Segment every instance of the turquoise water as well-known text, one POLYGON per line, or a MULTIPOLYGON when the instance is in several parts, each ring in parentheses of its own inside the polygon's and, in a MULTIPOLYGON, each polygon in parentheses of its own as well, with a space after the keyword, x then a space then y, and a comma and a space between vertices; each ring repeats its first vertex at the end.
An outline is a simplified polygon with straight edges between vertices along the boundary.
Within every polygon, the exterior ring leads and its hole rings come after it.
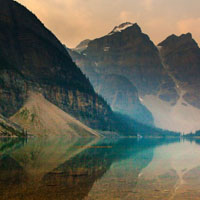
POLYGON ((111 199, 162 200, 169 199, 186 200, 190 199, 195 200, 200 198, 200 141, 196 140, 190 141, 176 138, 160 139, 107 139, 79 139, 75 138, 70 140, 63 137, 57 137, 53 138, 31 138, 27 140, 13 139, 4 139, 0 140, 0 200, 21 200, 25 199, 30 200, 67 200, 65 199, 74 200, 94 200, 98 199, 113 200, 111 199))

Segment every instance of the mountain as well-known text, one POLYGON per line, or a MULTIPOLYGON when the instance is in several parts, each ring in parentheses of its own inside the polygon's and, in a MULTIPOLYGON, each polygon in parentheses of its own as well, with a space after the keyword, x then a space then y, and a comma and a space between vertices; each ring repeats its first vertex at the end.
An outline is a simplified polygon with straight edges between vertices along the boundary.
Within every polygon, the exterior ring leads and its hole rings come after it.
POLYGON ((172 106, 167 103, 162 101, 155 95, 145 96, 143 102, 146 107, 151 111, 154 117, 156 126, 175 131, 180 131, 184 133, 194 132, 200 129, 200 123, 199 125, 200 117, 199 96, 200 80, 199 76, 200 72, 200 50, 197 44, 190 33, 179 36, 173 35, 170 36, 162 42, 158 44, 158 48, 160 53, 160 57, 164 68, 175 84, 177 93, 179 97, 176 103, 172 106))
POLYGON ((24 137, 22 136, 27 136, 27 132, 18 125, 14 123, 8 119, 4 117, 1 114, 0 117, 0 137, 9 136, 15 137, 18 136, 24 137))
POLYGON ((92 66, 87 67, 95 67, 96 72, 104 74, 116 74, 124 76, 132 82, 132 84, 136 86, 140 95, 153 94, 158 94, 162 99, 166 101, 170 101, 174 103, 177 100, 178 96, 174 88, 175 86, 173 82, 164 69, 161 62, 158 49, 149 38, 146 34, 142 33, 141 28, 136 24, 126 23, 114 28, 112 32, 105 36, 94 40, 89 43, 87 49, 83 51, 83 55, 86 55, 92 63, 92 66))
POLYGON ((158 44, 160 48, 161 55, 165 64, 167 69, 171 74, 176 81, 180 89, 184 91, 183 98, 187 103, 191 104, 191 105, 200 109, 200 97, 199 93, 200 89, 200 49, 197 43, 192 37, 191 33, 187 33, 180 36, 172 35, 170 36, 162 42, 158 44))
POLYGON ((159 128, 187 133, 200 129, 199 121, 200 119, 200 94, 199 90, 200 80, 199 76, 200 58, 200 49, 190 33, 179 36, 172 35, 156 46, 147 35, 143 33, 138 25, 127 22, 115 27, 109 34, 89 42, 88 46, 81 54, 73 50, 69 50, 70 55, 77 64, 90 80, 96 90, 106 99, 113 109, 124 114, 128 114, 132 118, 137 119, 141 114, 138 115, 134 113, 133 104, 136 108, 138 103, 146 107, 142 117, 138 121, 146 124, 150 124, 154 123, 159 128), (150 118, 150 112, 153 114, 154 122, 150 118), (123 81, 118 79, 123 76, 123 81), (129 102, 127 99, 133 99, 129 102), (134 92, 136 90, 139 92, 134 92))
POLYGON ((8 118, 17 115, 21 108, 25 108, 30 92, 39 93, 48 101, 56 106, 60 109, 92 128, 100 130, 113 131, 124 133, 135 134, 133 129, 129 129, 119 121, 115 121, 116 117, 107 103, 99 96, 95 92, 89 81, 75 64, 64 47, 56 37, 40 22, 38 18, 24 7, 13 0, 0 0, 0 64, 0 113, 8 118))
POLYGON ((154 123, 153 117, 149 110, 142 105, 143 97, 146 95, 155 95, 164 101, 168 102, 171 104, 175 104, 178 98, 178 95, 173 81, 164 68, 157 48, 145 33, 143 33, 138 25, 127 22, 115 27, 108 35, 107 35, 89 42, 87 48, 81 53, 74 50, 68 50, 73 59, 90 80, 94 87, 96 92, 102 95, 102 96, 111 106, 114 111, 120 112, 129 116, 140 122, 153 125, 154 123))
POLYGON ((129 115, 134 119, 141 122, 146 124, 153 125, 154 123, 153 116, 143 104, 139 101, 143 99, 139 97, 138 91, 136 88, 125 76, 116 74, 106 74, 98 73, 94 70, 97 68, 89 68, 87 67, 93 64, 88 60, 86 56, 80 54, 74 50, 68 49, 68 51, 71 56, 76 63, 89 78, 96 92, 102 96, 109 104, 114 111, 129 115))

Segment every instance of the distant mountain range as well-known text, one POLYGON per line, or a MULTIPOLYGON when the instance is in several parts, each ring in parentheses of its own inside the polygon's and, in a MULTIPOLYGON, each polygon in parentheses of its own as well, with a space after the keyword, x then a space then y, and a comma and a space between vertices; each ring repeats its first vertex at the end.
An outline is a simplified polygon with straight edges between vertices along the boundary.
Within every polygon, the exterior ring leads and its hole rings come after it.
POLYGON ((89 79, 98 93, 102 95, 111 106, 113 110, 126 114, 138 121, 147 124, 154 124, 161 128, 177 131, 188 132, 200 129, 200 106, 199 102, 200 74, 200 49, 190 33, 179 36, 172 35, 156 46, 150 39, 148 35, 144 34, 138 24, 134 24, 127 22, 114 28, 109 34, 94 40, 87 40, 87 44, 80 52, 75 49, 67 49, 73 59, 83 72, 89 79))

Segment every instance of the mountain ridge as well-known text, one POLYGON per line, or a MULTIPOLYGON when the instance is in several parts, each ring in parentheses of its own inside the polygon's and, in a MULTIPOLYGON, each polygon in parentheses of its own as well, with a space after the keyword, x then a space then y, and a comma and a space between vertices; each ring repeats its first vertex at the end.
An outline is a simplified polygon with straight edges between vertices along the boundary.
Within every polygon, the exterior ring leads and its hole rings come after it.
MULTIPOLYGON (((71 51, 70 55, 81 69, 89 78, 97 92, 104 84, 97 80, 110 75, 119 75, 124 77, 133 84, 132 88, 136 87, 138 91, 138 95, 140 102, 148 108, 154 116, 155 124, 162 128, 170 127, 170 129, 175 131, 179 130, 183 131, 184 126, 181 126, 181 122, 187 125, 186 131, 193 131, 199 128, 197 123, 191 122, 195 118, 198 122, 198 116, 200 105, 200 84, 200 80, 199 76, 200 72, 200 49, 197 43, 193 38, 191 33, 183 34, 179 36, 173 34, 169 36, 163 41, 156 46, 150 39, 148 35, 144 34, 138 24, 124 23, 124 26, 118 25, 113 30, 117 30, 114 34, 109 34, 91 41, 86 49, 80 54, 71 51), (190 111, 195 116, 191 116, 191 120, 182 114, 190 111), (180 118, 175 120, 171 115, 172 113, 180 118), (160 108, 156 109, 152 103, 157 103, 160 108), (164 116, 171 118, 172 121, 164 118, 164 116), (169 107, 168 112, 164 109, 169 107), (121 31, 117 29, 121 26, 121 31), (154 102, 150 101, 155 98, 154 102)), ((103 93, 101 94, 111 105, 116 98, 111 95, 103 93)), ((117 79, 111 84, 107 87, 113 90, 111 86, 117 84, 117 79)), ((124 96, 128 96, 124 90, 124 96)), ((122 87, 119 83, 118 88, 122 87)), ((115 91, 119 90, 115 88, 115 91)), ((116 110, 122 113, 120 110, 116 110)))
POLYGON ((200 80, 199 76, 200 72, 200 49, 197 43, 193 38, 191 33, 186 33, 188 34, 183 34, 179 36, 174 35, 165 39, 164 41, 158 44, 161 48, 160 52, 162 57, 170 72, 179 83, 179 84, 182 89, 182 90, 186 91, 183 97, 188 103, 195 107, 200 108, 200 106, 199 102, 200 98, 198 94, 198 92, 200 88, 200 80))
MULTIPOLYGON (((75 62, 91 81, 97 93, 101 87, 105 88, 104 77, 111 75, 122 76, 127 79, 127 89, 129 86, 128 81, 132 83, 132 88, 136 87, 138 92, 138 96, 136 99, 133 94, 131 98, 135 99, 135 108, 138 104, 142 104, 143 96, 150 94, 158 95, 162 99, 172 104, 176 103, 178 97, 173 80, 168 75, 162 64, 158 49, 150 39, 148 35, 144 34, 137 23, 124 23, 116 27, 112 30, 118 30, 113 34, 109 34, 91 41, 86 49, 81 53, 79 53, 69 49, 68 51, 75 62), (121 27, 119 32, 119 27, 121 27)), ((127 103, 127 109, 122 104, 120 110, 110 106, 116 111, 128 110, 122 114, 127 114, 132 117, 134 117, 134 113, 130 114, 131 110, 135 110, 132 103, 127 103)), ((146 115, 145 123, 149 124, 153 124, 152 117, 148 114, 151 113, 147 110, 142 112, 147 114, 146 115)), ((103 91, 99 93, 109 102, 111 106, 114 99, 107 93, 106 95, 103 91)), ((110 88, 110 92, 118 90, 117 87, 113 88, 111 87, 117 84, 114 83, 117 82, 117 77, 106 89, 110 88)), ((128 99, 128 94, 119 93, 124 95, 123 99, 128 99)), ((133 118, 136 119, 141 116, 141 112, 133 118)), ((120 88, 122 84, 118 84, 118 88, 120 88)), ((139 120, 144 122, 144 118, 139 120)))

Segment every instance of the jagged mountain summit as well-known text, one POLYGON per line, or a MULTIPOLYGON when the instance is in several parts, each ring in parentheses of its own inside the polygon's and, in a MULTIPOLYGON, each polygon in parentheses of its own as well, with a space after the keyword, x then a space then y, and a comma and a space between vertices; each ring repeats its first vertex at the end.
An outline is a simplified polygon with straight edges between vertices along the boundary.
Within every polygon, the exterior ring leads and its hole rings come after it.
MULTIPOLYGON (((72 60, 65 48, 60 42, 39 20, 34 14, 18 3, 12 0, 0 0, 0 63, 0 113, 9 118, 16 114, 26 103, 29 96, 29 92, 39 93, 49 102, 70 115, 71 115, 85 124, 94 129, 126 133, 127 127, 118 121, 108 104, 99 96, 95 92, 89 81, 75 64, 72 60)), ((135 134, 133 129, 128 130, 130 134, 135 134)))
POLYGON ((94 80, 93 78, 92 83, 94 83, 94 87, 98 94, 101 94, 106 100, 114 111, 124 114, 128 115, 137 121, 145 124, 152 125, 154 124, 153 116, 152 115, 145 106, 141 103, 142 99, 139 97, 137 89, 135 87, 126 77, 118 75, 108 74, 110 75, 104 75, 100 76, 94 80))
MULTIPOLYGON (((120 31, 115 34, 105 36, 94 40, 89 43, 87 49, 82 53, 89 59, 93 66, 87 66, 88 71, 92 67, 96 72, 104 74, 115 74, 122 75, 129 79, 136 87, 141 95, 150 94, 154 93, 159 95, 163 100, 170 101, 173 103, 177 100, 178 97, 173 82, 164 69, 160 60, 160 56, 157 48, 149 38, 147 35, 142 32, 138 24, 125 23, 117 27, 125 27, 120 31)), ((114 30, 118 30, 115 27, 114 30)))
POLYGON ((200 71, 199 72, 200 62, 200 51, 198 45, 192 37, 191 33, 187 33, 179 36, 173 35, 170 36, 162 42, 158 44, 158 47, 163 65, 165 69, 174 82, 176 86, 176 90, 179 96, 179 98, 177 102, 174 106, 170 106, 164 102, 160 101, 156 96, 150 96, 146 98, 144 102, 146 106, 150 109, 154 116, 156 125, 163 128, 167 128, 174 130, 178 130, 185 133, 193 132, 200 129, 199 120, 200 122, 199 96, 200 81, 199 77, 200 71))
POLYGON ((155 124, 160 127, 164 128, 168 128, 171 130, 177 130, 186 133, 194 132, 200 129, 199 120, 200 122, 200 98, 199 94, 200 82, 200 50, 197 43, 192 37, 191 33, 187 33, 179 36, 174 35, 168 36, 165 40, 158 44, 158 48, 160 53, 161 60, 166 71, 174 82, 176 86, 176 90, 179 96, 178 100, 174 106, 171 106, 152 95, 144 98, 144 103, 150 110, 153 114, 155 120, 155 124))
POLYGON ((141 103, 142 99, 143 98, 139 97, 138 91, 136 88, 125 76, 116 74, 104 74, 96 72, 94 68, 87 67, 92 66, 92 62, 85 56, 78 53, 72 50, 68 49, 68 51, 76 63, 89 78, 95 89, 95 91, 103 97, 104 97, 114 111, 124 114, 128 115, 137 121, 146 124, 153 125, 154 123, 153 117, 146 107, 141 103))
POLYGON ((81 69, 89 78, 93 85, 96 91, 100 93, 110 104, 113 109, 129 115, 135 119, 147 124, 153 124, 153 118, 151 114, 142 104, 143 97, 146 95, 156 95, 161 99, 171 104, 175 104, 178 98, 178 95, 173 81, 164 68, 161 61, 158 49, 149 38, 148 36, 141 31, 141 29, 137 23, 126 22, 114 28, 109 34, 97 39, 90 41, 87 48, 80 54, 74 51, 68 50, 73 59, 81 69), (113 76, 106 88, 109 91, 113 91, 114 95, 112 95, 112 92, 108 92, 98 89, 101 88, 105 88, 105 80, 108 80, 107 76, 113 76), (130 83, 132 88, 136 88, 137 94, 126 90, 122 90, 118 88, 130 88, 130 83), (124 80, 128 81, 118 81, 119 77, 124 80), (115 96, 121 96, 121 100, 115 96), (135 112, 135 110, 140 110, 139 112, 135 112))
POLYGON ((187 33, 180 36, 172 35, 159 44, 157 45, 161 48, 160 50, 164 63, 169 71, 172 75, 178 84, 180 88, 185 91, 184 92, 183 99, 190 104, 198 108, 200 108, 200 97, 199 93, 200 89, 200 48, 199 48, 197 43, 192 37, 191 33, 187 33))

